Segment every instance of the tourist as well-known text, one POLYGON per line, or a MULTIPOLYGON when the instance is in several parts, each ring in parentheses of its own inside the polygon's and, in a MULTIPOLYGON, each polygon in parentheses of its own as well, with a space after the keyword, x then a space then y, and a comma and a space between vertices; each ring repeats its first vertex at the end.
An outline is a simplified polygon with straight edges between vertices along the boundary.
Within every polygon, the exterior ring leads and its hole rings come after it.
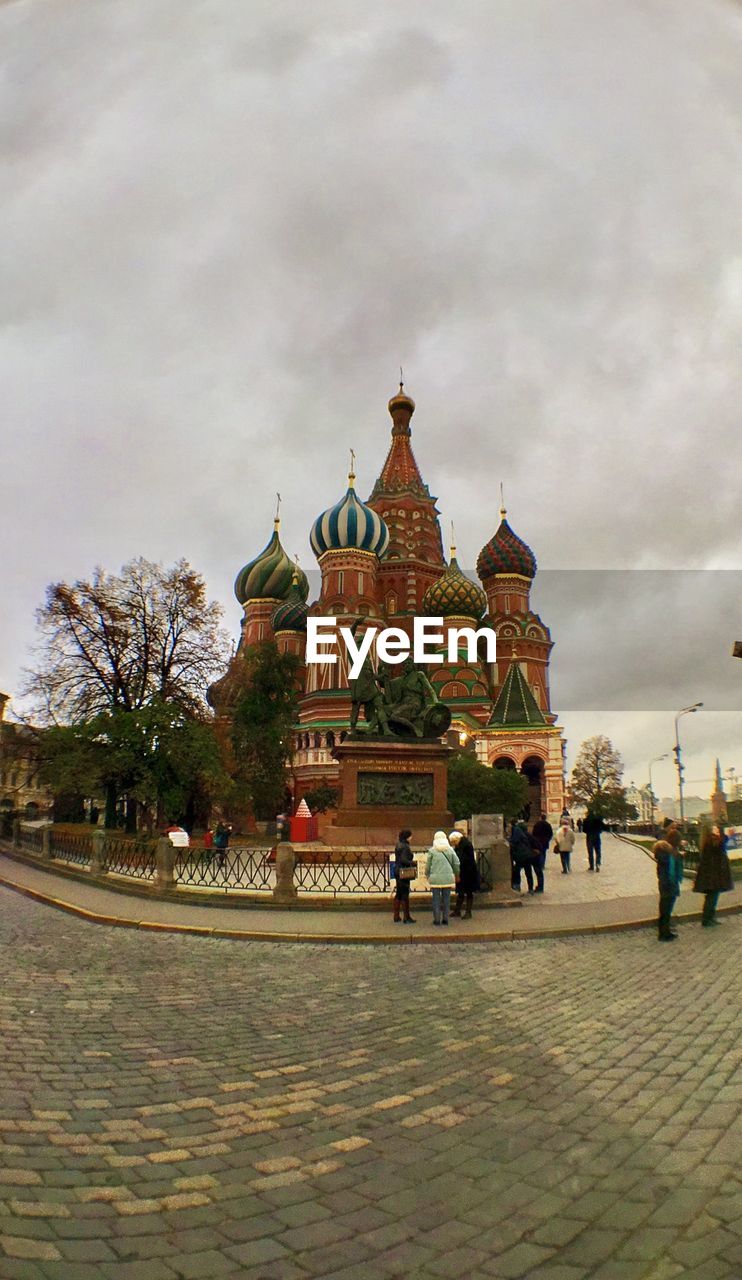
POLYGON ((480 878, 474 849, 472 843, 465 834, 457 830, 453 830, 449 835, 449 843, 455 851, 459 861, 460 868, 457 886, 457 898, 451 914, 464 919, 472 919, 473 894, 481 889, 480 878))
POLYGON ((693 892, 705 894, 702 915, 702 925, 706 928, 720 924, 716 916, 719 894, 734 889, 734 884, 730 862, 726 852, 726 839, 719 825, 715 825, 702 836, 699 862, 693 886, 693 892))
POLYGON ((403 923, 417 923, 410 915, 410 894, 411 882, 417 875, 414 856, 409 842, 412 834, 411 830, 405 828, 399 831, 399 837, 394 849, 394 856, 396 875, 396 886, 394 898, 394 921, 399 922, 401 913, 403 923))
POLYGON ((534 891, 533 871, 534 865, 534 860, 538 855, 538 850, 531 838, 524 820, 513 824, 510 837, 510 849, 512 869, 512 876, 511 883, 514 890, 520 893, 521 887, 521 873, 524 871, 529 893, 534 891))
POLYGON ((566 823, 573 831, 575 826, 574 821, 571 817, 568 809, 564 807, 560 815, 559 823, 560 827, 566 823))
POLYGON ((541 813, 540 817, 535 823, 531 833, 539 849, 539 854, 534 860, 534 867, 538 883, 535 892, 544 893, 544 873, 549 845, 554 833, 545 813, 541 813))
POLYGON ((226 858, 226 853, 229 843, 229 839, 232 827, 220 820, 217 824, 214 835, 214 846, 217 851, 217 855, 218 865, 220 869, 224 866, 226 858))
POLYGON ((658 937, 660 941, 673 941, 679 935, 671 929, 671 918, 674 905, 680 892, 683 874, 683 861, 680 852, 681 835, 677 827, 669 826, 654 846, 652 852, 656 862, 659 892, 658 937))
POLYGON ((601 834, 607 828, 601 815, 589 809, 584 821, 582 829, 586 836, 588 860, 588 870, 599 872, 601 867, 601 834))
POLYGON ((562 874, 569 874, 571 871, 571 853, 574 846, 576 837, 573 829, 568 821, 563 821, 557 831, 555 841, 554 849, 560 856, 562 868, 562 874))
POLYGON ((433 911, 433 924, 447 926, 449 921, 451 891, 455 886, 459 873, 460 866, 458 857, 443 831, 437 831, 434 836, 432 845, 428 853, 426 863, 426 875, 431 887, 433 911))

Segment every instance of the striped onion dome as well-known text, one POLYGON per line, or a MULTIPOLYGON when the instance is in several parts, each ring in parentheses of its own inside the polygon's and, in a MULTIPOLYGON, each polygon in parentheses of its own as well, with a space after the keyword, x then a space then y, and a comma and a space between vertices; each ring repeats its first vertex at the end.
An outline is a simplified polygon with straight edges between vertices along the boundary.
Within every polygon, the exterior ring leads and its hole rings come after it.
POLYGON ((500 575, 518 575, 532 580, 536 573, 537 563, 533 552, 523 540, 516 535, 507 522, 505 508, 501 508, 501 522, 495 534, 482 549, 477 560, 477 574, 484 581, 493 576, 500 575))
POLYGON ((355 476, 352 471, 348 476, 349 485, 344 497, 334 506, 322 513, 315 521, 310 534, 310 543, 315 554, 318 558, 328 551, 347 549, 355 549, 373 552, 381 559, 389 544, 389 532, 385 521, 374 511, 357 498, 354 487, 355 476))
POLYGON ((306 631, 308 611, 308 607, 301 593, 299 569, 295 566, 292 586, 287 599, 277 606, 272 615, 272 625, 275 633, 282 631, 306 631))
POLYGON ((459 566, 455 554, 456 548, 452 546, 450 562, 442 576, 428 588, 423 598, 422 607, 426 617, 459 617, 480 620, 484 614, 487 604, 485 595, 481 588, 464 575, 459 566))
MULTIPOLYGON (((292 588, 295 566, 281 545, 279 536, 280 520, 276 517, 272 536, 265 548, 241 570, 236 579, 234 589, 235 595, 240 604, 244 606, 250 599, 274 599, 280 601, 286 600, 292 588)), ((308 581, 302 571, 298 569, 298 578, 297 587, 302 599, 306 599, 309 591, 308 581)))

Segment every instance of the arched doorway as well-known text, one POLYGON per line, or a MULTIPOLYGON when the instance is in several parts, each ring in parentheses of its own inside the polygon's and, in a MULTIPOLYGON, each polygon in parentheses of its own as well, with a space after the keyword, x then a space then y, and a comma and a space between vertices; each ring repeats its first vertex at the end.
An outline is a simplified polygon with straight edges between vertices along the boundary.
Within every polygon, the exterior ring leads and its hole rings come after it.
POLYGON ((505 756, 501 756, 493 760, 492 767, 496 769, 513 770, 513 772, 516 768, 515 762, 512 758, 505 756))
POLYGON ((527 820, 532 821, 536 820, 545 809, 544 762, 539 756, 529 756, 522 762, 521 773, 526 777, 528 784, 528 792, 526 805, 527 811, 527 820))

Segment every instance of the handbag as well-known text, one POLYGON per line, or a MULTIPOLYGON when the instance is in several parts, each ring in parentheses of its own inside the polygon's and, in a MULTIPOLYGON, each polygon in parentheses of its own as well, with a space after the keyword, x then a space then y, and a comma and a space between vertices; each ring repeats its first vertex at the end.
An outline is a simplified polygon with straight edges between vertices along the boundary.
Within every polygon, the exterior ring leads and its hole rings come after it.
POLYGON ((401 880, 414 880, 417 876, 417 869, 414 865, 409 867, 402 867, 397 872, 397 878, 401 880))

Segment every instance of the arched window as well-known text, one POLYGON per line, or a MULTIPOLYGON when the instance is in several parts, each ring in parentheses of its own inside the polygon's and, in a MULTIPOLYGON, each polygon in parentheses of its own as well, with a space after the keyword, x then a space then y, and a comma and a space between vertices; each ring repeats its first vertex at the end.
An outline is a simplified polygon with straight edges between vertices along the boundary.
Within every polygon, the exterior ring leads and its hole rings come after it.
POLYGON ((321 748, 322 744, 321 738, 321 734, 319 732, 315 732, 313 742, 314 740, 314 748, 317 749, 321 748))
POLYGON ((326 745, 328 749, 333 749, 335 746, 335 735, 333 731, 328 731, 326 735, 326 745))

